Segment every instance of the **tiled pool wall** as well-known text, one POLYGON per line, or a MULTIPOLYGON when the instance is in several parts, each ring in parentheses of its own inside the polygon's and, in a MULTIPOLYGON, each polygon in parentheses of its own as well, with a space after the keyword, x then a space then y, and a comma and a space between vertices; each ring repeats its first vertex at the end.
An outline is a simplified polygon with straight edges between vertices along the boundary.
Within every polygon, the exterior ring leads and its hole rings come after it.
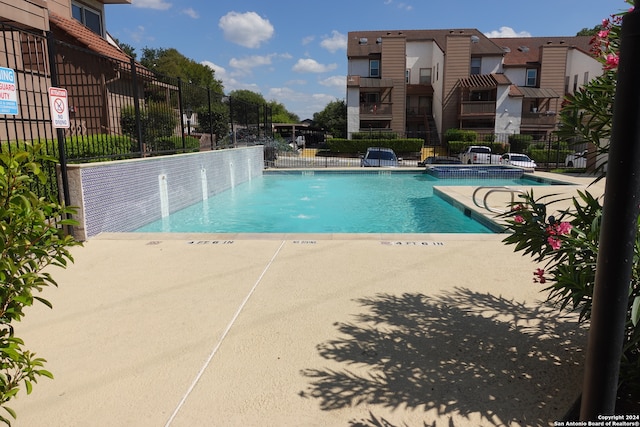
POLYGON ((72 230, 77 239, 84 240, 104 232, 127 232, 194 204, 262 174, 264 167, 263 146, 251 147, 130 160, 76 165, 69 165, 68 171, 71 205, 79 209, 75 218, 81 224, 72 230))

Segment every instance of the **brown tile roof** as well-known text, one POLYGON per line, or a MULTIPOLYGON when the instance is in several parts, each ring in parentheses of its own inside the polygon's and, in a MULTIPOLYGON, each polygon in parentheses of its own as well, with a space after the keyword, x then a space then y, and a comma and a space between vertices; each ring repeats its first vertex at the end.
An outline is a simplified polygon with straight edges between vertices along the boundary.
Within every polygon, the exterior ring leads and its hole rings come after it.
MULTIPOLYGON (((77 20, 65 18, 50 11, 49 20, 52 28, 52 32, 55 34, 61 31, 70 38, 74 40, 79 45, 102 55, 110 57, 121 61, 130 62, 131 58, 122 51, 108 42, 103 38, 93 32, 77 20)), ((57 34, 59 37, 61 34, 57 34)))
POLYGON ((512 38, 491 38, 492 41, 503 49, 505 53, 504 62, 504 66, 524 66, 528 64, 537 63, 541 62, 541 47, 547 45, 561 45, 580 50, 587 54, 590 54, 590 46, 591 36, 574 36, 572 37, 534 37, 512 38))
POLYGON ((438 29, 434 30, 398 30, 354 31, 348 33, 347 57, 365 57, 371 53, 381 53, 381 45, 376 42, 378 38, 387 37, 404 37, 408 41, 432 41, 436 43, 442 51, 446 51, 446 38, 450 35, 466 35, 477 37, 477 43, 472 43, 472 55, 503 55, 502 49, 483 34, 478 29, 438 29), (361 45, 359 42, 362 37, 367 39, 367 45, 361 45))

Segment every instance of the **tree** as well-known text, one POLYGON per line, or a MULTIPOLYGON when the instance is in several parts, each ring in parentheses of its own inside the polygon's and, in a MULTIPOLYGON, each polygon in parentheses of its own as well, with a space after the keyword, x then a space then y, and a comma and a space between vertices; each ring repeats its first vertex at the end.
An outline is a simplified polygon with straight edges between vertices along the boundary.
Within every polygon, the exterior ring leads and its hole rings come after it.
POLYGON ((347 112, 345 100, 337 100, 331 102, 320 112, 314 114, 313 119, 314 125, 324 129, 335 138, 346 138, 347 134, 347 127, 346 123, 347 112))
POLYGON ((134 47, 126 43, 118 41, 120 40, 114 37, 114 41, 124 53, 131 57, 135 60, 137 55, 137 54, 134 47))
POLYGON ((179 78, 185 82, 211 89, 214 93, 223 94, 223 86, 221 81, 215 78, 215 71, 211 68, 186 57, 173 48, 165 49, 155 49, 145 47, 140 61, 142 65, 155 72, 172 77, 179 78))
MULTIPOLYGON (((0 154, 0 279, 1 283, 0 292, 0 406, 16 419, 16 413, 6 405, 19 391, 22 386, 30 393, 33 386, 41 376, 52 378, 52 374, 43 368, 45 361, 24 347, 24 341, 15 335, 14 324, 24 317, 24 308, 38 301, 51 307, 47 300, 35 295, 46 287, 57 284, 45 268, 51 266, 66 267, 68 261, 74 261, 68 248, 79 243, 65 233, 64 227, 75 223, 65 218, 76 211, 38 197, 30 188, 38 181, 45 181, 46 177, 41 168, 40 161, 56 161, 39 155, 39 146, 30 150, 0 154)), ((10 419, 0 415, 0 421, 10 426, 10 419)))
POLYGON ((267 104, 271 111, 272 119, 272 123, 299 123, 301 119, 297 115, 288 111, 283 104, 279 103, 276 101, 271 101, 267 104))
POLYGON ((576 35, 579 36, 595 36, 603 29, 602 25, 597 25, 592 28, 586 28, 586 27, 580 30, 576 35))

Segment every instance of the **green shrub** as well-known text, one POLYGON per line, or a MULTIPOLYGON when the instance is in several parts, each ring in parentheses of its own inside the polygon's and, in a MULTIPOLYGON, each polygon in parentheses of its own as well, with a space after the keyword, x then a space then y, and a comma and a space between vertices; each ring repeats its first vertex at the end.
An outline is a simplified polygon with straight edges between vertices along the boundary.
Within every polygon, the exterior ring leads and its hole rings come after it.
POLYGON ((357 140, 367 139, 370 140, 378 140, 382 139, 385 140, 398 139, 397 133, 393 132, 372 131, 370 132, 356 132, 352 133, 352 139, 357 140))
MULTIPOLYGON (((153 144, 158 138, 167 137, 174 135, 174 131, 179 122, 177 117, 173 109, 163 104, 153 102, 149 102, 145 108, 140 108, 140 124, 143 141, 147 144, 153 144)), ((137 141, 138 135, 136 125, 135 107, 129 106, 121 109, 121 117, 120 121, 123 132, 137 141)))
POLYGON ((526 153, 529 147, 533 140, 533 137, 530 135, 517 134, 513 134, 508 137, 511 152, 518 153, 526 153))
MULTIPOLYGON (((453 141, 457 141, 476 142, 478 138, 477 132, 471 130, 467 130, 457 129, 451 128, 453 129, 448 129, 445 133, 445 142, 453 141)), ((473 143, 469 145, 474 145, 473 143)))
MULTIPOLYGON (((57 284, 47 270, 52 266, 65 268, 68 261, 74 261, 68 248, 79 243, 65 233, 63 227, 76 224, 65 217, 76 212, 37 195, 31 189, 35 182, 47 180, 42 168, 44 163, 50 163, 53 159, 39 156, 42 145, 23 151, 0 154, 0 275, 2 285, 0 291, 0 405, 11 417, 16 418, 16 413, 6 405, 24 385, 27 394, 31 393, 33 385, 42 376, 52 378, 52 374, 43 368, 46 361, 25 348, 25 342, 15 335, 14 324, 24 318, 24 309, 37 301, 51 307, 48 301, 34 294, 40 292, 46 287, 57 284)), ((0 414, 0 421, 10 426, 10 419, 0 414)))
POLYGON ((156 139, 151 145, 147 145, 147 150, 153 153, 164 154, 173 154, 179 152, 190 152, 199 151, 200 145, 199 139, 194 137, 188 136, 184 136, 184 145, 181 137, 177 136, 173 136, 169 137, 161 137, 156 139))
POLYGON ((397 153, 413 153, 421 151, 423 144, 423 140, 414 138, 402 139, 391 139, 387 140, 373 139, 367 139, 351 140, 339 138, 334 138, 327 141, 327 145, 330 151, 334 153, 364 153, 368 147, 384 147, 393 149, 397 153))
POLYGON ((537 164, 554 163, 556 162, 564 164, 564 161, 567 155, 574 153, 570 150, 565 150, 530 149, 528 152, 529 157, 537 163, 537 164))

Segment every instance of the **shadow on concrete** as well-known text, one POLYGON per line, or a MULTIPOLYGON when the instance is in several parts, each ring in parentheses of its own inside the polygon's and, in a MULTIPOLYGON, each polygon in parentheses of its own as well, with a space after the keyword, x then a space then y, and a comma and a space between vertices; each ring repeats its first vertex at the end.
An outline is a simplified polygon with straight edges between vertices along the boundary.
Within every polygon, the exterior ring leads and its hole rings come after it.
MULTIPOLYGON (((320 355, 339 368, 305 369, 301 374, 309 379, 309 387, 301 394, 317 399, 323 411, 363 405, 375 405, 393 410, 400 408, 425 410, 425 426, 438 419, 453 425, 453 419, 447 415, 467 417, 472 414, 481 416, 485 425, 502 425, 512 423, 531 426, 547 426, 551 422, 562 418, 578 394, 582 380, 583 350, 586 343, 586 330, 578 326, 576 317, 563 314, 543 304, 530 305, 462 288, 438 296, 410 293, 400 295, 382 294, 357 300, 364 310, 352 322, 335 324, 340 337, 317 346, 320 355)), ((352 427, 396 425, 370 412, 370 420, 351 420, 352 427)))

